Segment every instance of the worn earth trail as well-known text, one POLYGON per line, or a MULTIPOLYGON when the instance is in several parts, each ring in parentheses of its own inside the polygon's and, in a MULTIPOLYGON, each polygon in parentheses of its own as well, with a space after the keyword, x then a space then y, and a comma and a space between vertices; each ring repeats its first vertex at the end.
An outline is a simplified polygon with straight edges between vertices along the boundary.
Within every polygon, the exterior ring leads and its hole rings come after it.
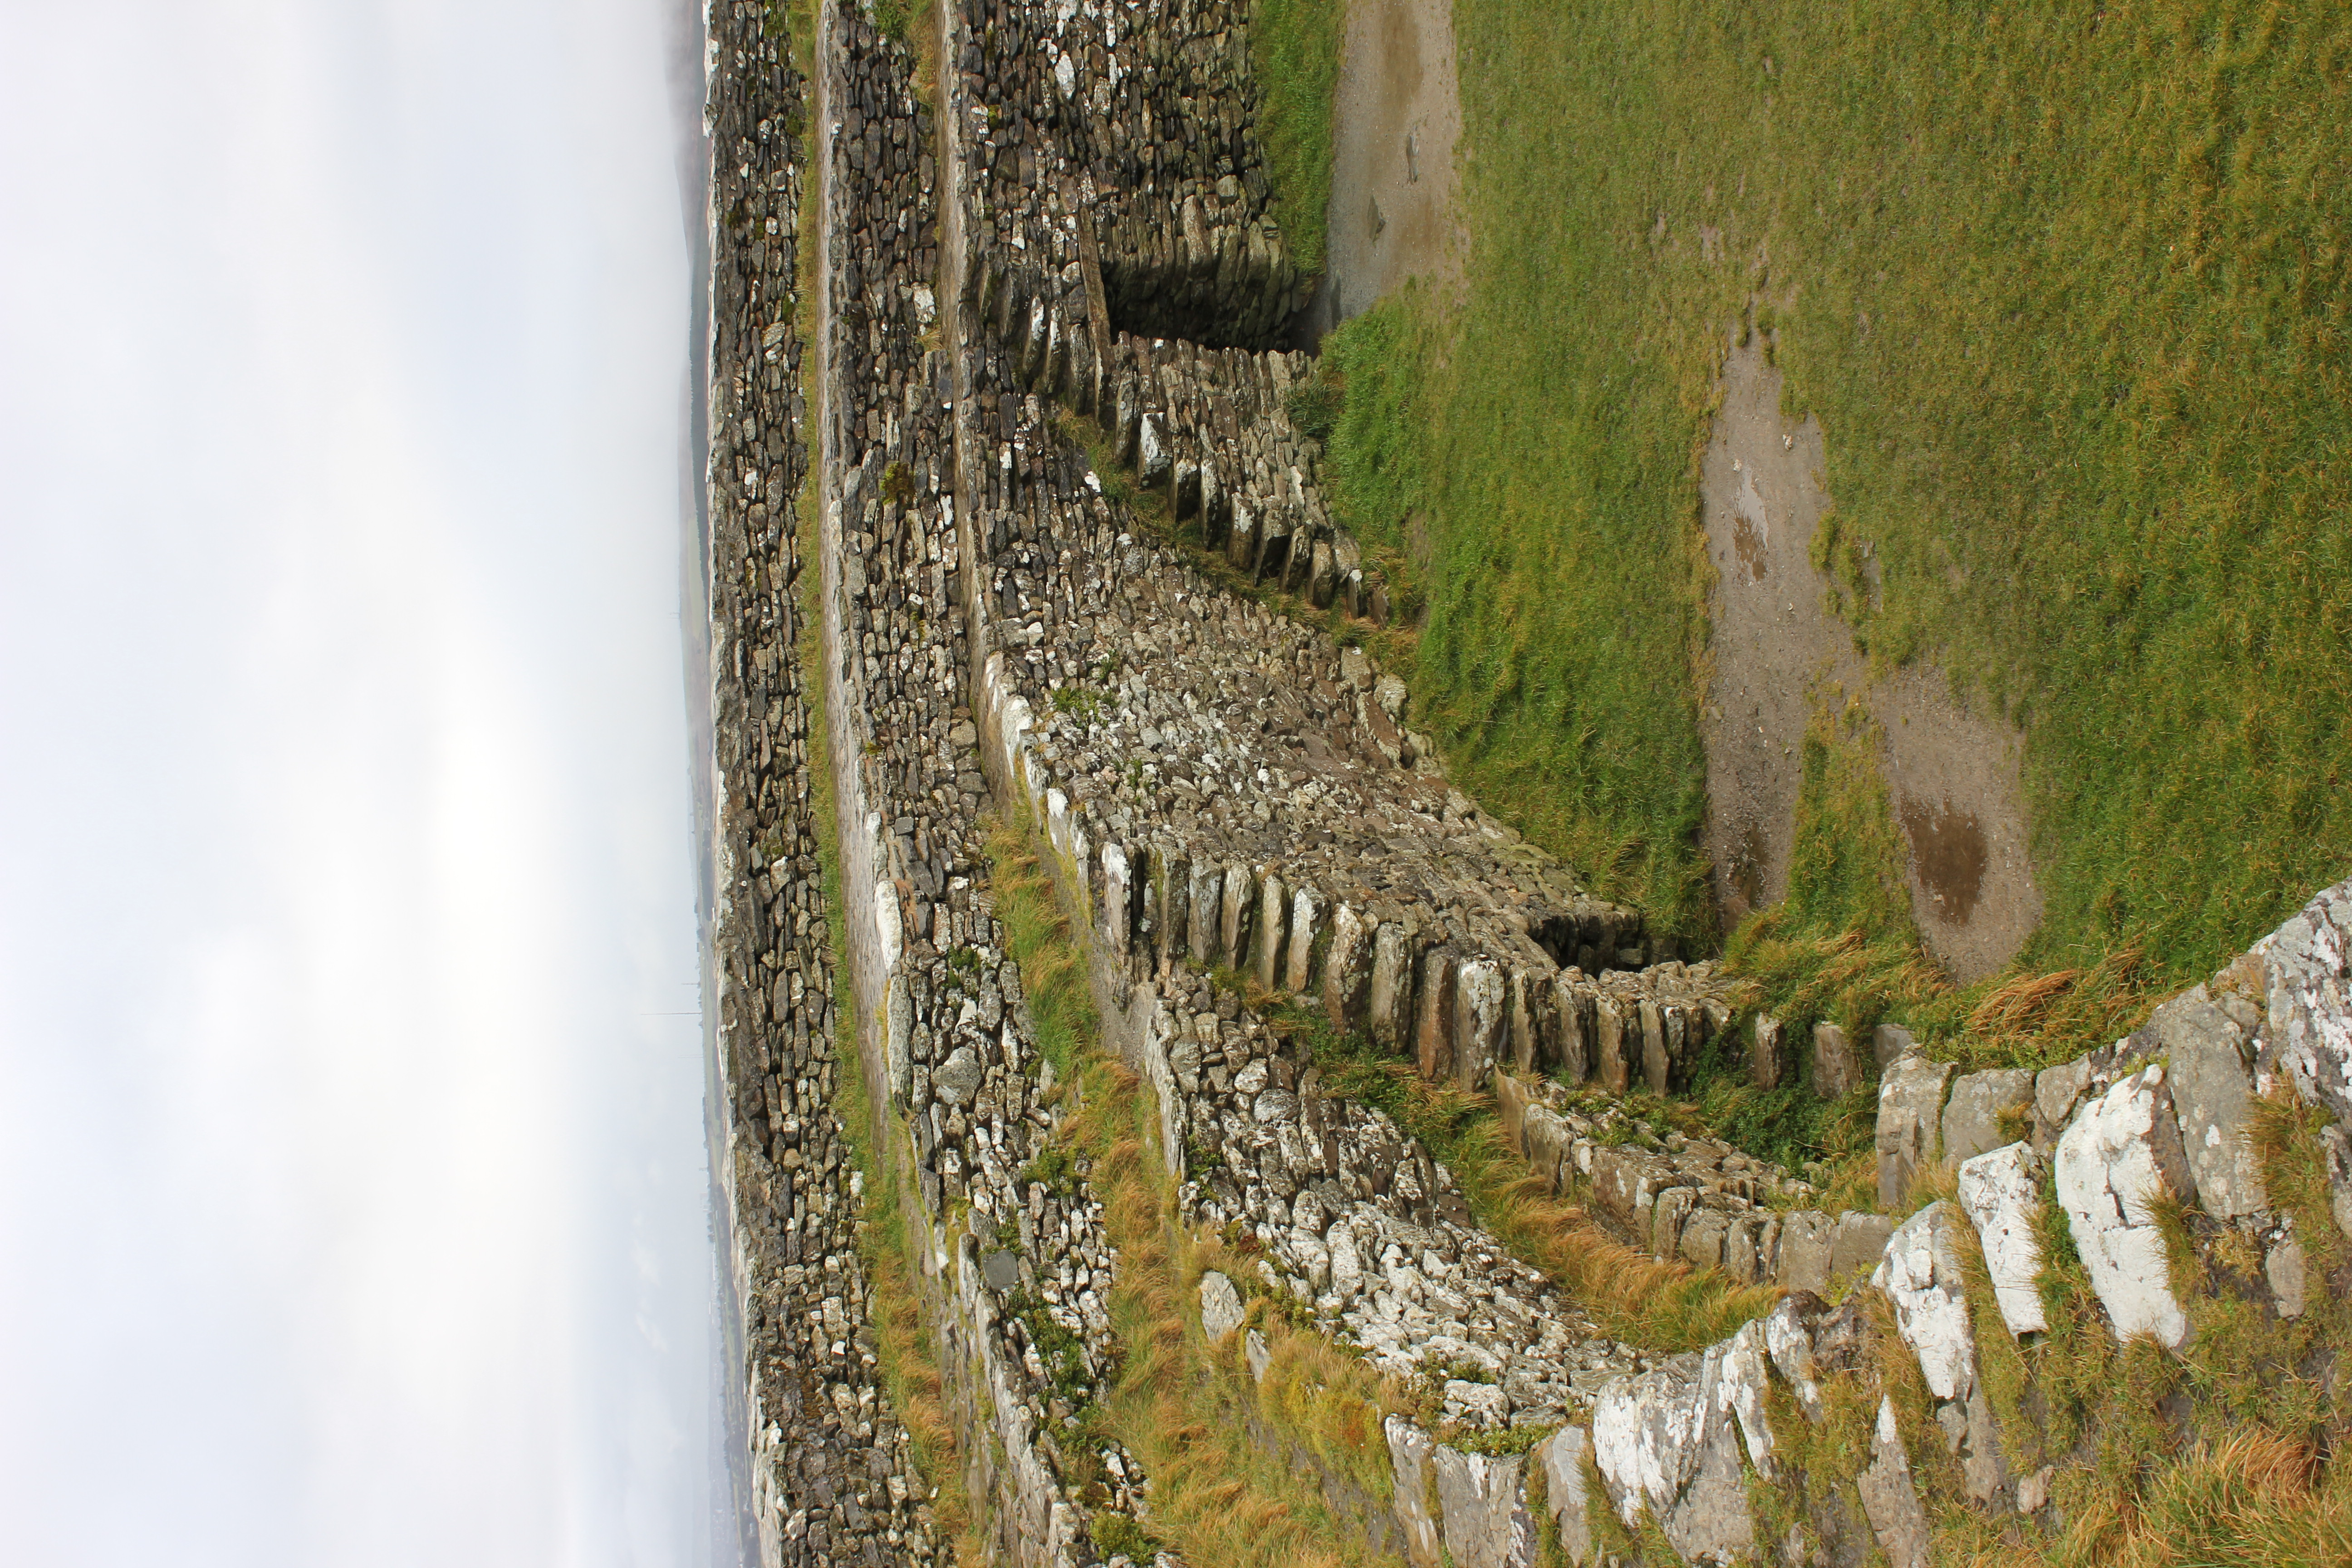
POLYGON ((1706 843, 1727 924, 1786 896, 1805 731, 1817 716, 1859 700, 1884 739, 1875 746, 1909 854, 1906 875, 1916 923, 1928 948, 1963 984, 2000 971, 2020 951, 2040 917, 2021 781, 2021 732, 1969 710, 1932 665, 1873 673, 1826 602, 1829 583, 1811 560, 1815 530, 1832 504, 1823 486, 1823 432, 1811 418, 1792 425, 1780 411, 1782 380, 1759 333, 1727 350, 1720 411, 1702 460, 1702 503, 1716 580, 1710 605, 1712 675, 1702 710, 1709 787, 1706 843))

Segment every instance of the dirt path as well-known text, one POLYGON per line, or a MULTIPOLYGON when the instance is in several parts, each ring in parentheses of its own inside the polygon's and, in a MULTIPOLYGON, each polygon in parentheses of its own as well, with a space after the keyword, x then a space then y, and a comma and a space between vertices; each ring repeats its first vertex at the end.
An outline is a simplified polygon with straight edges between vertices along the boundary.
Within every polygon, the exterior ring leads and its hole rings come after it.
POLYGON ((1956 701, 1940 669, 1911 668, 1872 683, 1845 626, 1824 609, 1825 581, 1809 561, 1814 526, 1826 509, 1822 431, 1811 419, 1791 426, 1780 413, 1781 374, 1765 361, 1760 339, 1730 349, 1724 367, 1723 403, 1701 471, 1706 526, 1719 580, 1712 600, 1714 674, 1702 715, 1710 789, 1706 838, 1727 923, 1786 895, 1802 736, 1811 710, 1809 689, 1824 681, 1861 696, 1886 738, 1881 762, 1910 855, 1908 879, 1916 919, 1930 951, 1963 984, 1994 972, 2011 959, 2038 922, 2042 904, 2032 879, 2020 779, 2021 735, 2014 728, 1972 714, 1956 701))
POLYGON ((1360 0, 1349 8, 1334 117, 1334 155, 1325 280, 1306 314, 1300 332, 1307 347, 1412 276, 1458 287, 1466 245, 1456 205, 1455 150, 1461 128, 1451 0, 1360 0))

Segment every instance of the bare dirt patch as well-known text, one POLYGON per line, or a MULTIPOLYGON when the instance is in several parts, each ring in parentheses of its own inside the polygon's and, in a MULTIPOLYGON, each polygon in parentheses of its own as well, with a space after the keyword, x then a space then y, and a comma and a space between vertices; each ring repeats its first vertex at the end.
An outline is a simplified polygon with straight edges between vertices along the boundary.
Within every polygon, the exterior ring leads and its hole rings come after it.
POLYGON ((1827 509, 1822 428, 1811 418, 1792 426, 1780 414, 1781 377, 1757 338, 1727 353, 1722 404, 1702 466, 1702 501, 1717 579, 1711 604, 1713 669, 1701 720, 1710 782, 1706 840, 1727 925, 1786 895, 1803 737, 1815 701, 1859 695, 1885 737, 1881 763, 1910 854, 1906 871, 1915 916, 1930 952, 1962 984, 1995 972, 2013 957, 2039 921, 2042 903, 2032 879, 2020 776, 2022 737, 2013 727, 1971 713, 1957 700, 1940 669, 1912 666, 1874 681, 1845 626, 1825 608, 1826 584, 1809 558, 1814 527, 1827 509))
POLYGON ((1334 112, 1332 179, 1324 279, 1302 322, 1301 335, 1310 345, 1333 327, 1365 310, 1408 278, 1422 277, 1446 288, 1459 288, 1466 242, 1456 205, 1455 151, 1461 128, 1451 0, 1361 0, 1349 8, 1334 112))

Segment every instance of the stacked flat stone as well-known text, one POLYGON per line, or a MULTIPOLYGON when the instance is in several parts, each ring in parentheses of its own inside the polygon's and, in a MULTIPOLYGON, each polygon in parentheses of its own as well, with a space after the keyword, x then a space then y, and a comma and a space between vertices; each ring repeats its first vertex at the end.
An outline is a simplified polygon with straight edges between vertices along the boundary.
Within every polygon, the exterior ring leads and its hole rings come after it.
POLYGON ((752 1510, 763 1564, 951 1561, 912 1479, 907 1437, 877 1369, 870 1291, 857 1251, 858 1187, 835 1103, 842 1067, 834 1051, 835 996, 808 796, 807 716, 800 680, 796 505, 805 460, 796 430, 802 347, 793 329, 804 85, 762 26, 761 7, 740 5, 711 11, 712 292, 709 478, 718 894, 713 929, 722 1097, 721 1186, 729 1194, 730 1271, 740 1328, 752 1510))
POLYGON ((1182 1177, 1179 1206, 1190 1221, 1212 1230, 1238 1226, 1258 1245, 1265 1283, 1298 1300, 1336 1337, 1359 1348, 1381 1373, 1438 1378, 1446 1418, 1474 1426, 1559 1425, 1611 1378, 1647 1365, 1637 1352, 1596 1335, 1580 1311, 1477 1224, 1449 1171, 1381 1111, 1330 1094, 1305 1047, 1286 1042, 1228 991, 1181 970, 1152 984, 1144 1066, 1161 1104, 1163 1138, 1182 1177))
POLYGON ((1052 338, 1077 342, 1079 379, 1105 358, 1108 338, 1090 328, 1079 275, 1082 237, 1110 320, 1130 331, 1231 343, 1274 344, 1308 298, 1314 279, 1298 272, 1272 214, 1244 21, 1218 0, 1151 0, 1116 5, 1084 0, 1047 6, 1006 0, 962 0, 956 5, 950 91, 971 198, 966 233, 975 317, 1022 318, 1043 309, 1052 338))
POLYGON ((913 57, 848 5, 829 5, 822 41, 831 162, 824 219, 829 260, 824 489, 838 527, 836 635, 841 713, 856 760, 850 808, 865 814, 865 841, 853 859, 876 878, 856 892, 879 948, 888 1091, 910 1138, 935 1285, 939 1358, 963 1421, 971 1492, 986 1499, 994 1546, 1013 1564, 1093 1563, 1091 1521, 1103 1513, 1141 1514, 1146 1483, 1140 1463, 1114 1443, 1078 1452, 1083 1409, 1107 1396, 1120 1355, 1107 1310, 1117 1258, 1086 1171, 1048 1176, 1038 1160, 1053 1142, 1052 1079, 989 895, 982 785, 971 750, 967 637, 949 584, 961 567, 949 479, 953 440, 944 411, 947 361, 923 342, 937 309, 924 280, 935 268, 938 206, 929 114, 911 92, 913 57))
POLYGON ((1384 623, 1388 619, 1386 584, 1353 537, 1334 523, 1322 495, 1322 442, 1297 430, 1289 414, 1289 393, 1312 376, 1312 361, 1304 353, 1204 348, 1181 341, 1140 339, 1120 334, 1113 350, 1108 391, 1098 412, 1117 456, 1146 490, 1163 494, 1175 524, 1197 530, 1203 548, 1222 553, 1239 571, 1304 598, 1318 609, 1337 605, 1347 615, 1384 623))

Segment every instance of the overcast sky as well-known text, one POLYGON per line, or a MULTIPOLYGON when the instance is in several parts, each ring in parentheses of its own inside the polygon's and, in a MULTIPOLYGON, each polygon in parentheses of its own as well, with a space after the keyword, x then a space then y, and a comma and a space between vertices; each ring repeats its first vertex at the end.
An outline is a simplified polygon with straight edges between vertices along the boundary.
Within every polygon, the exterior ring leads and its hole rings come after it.
POLYGON ((709 1271, 697 1024, 693 910, 678 627, 678 426, 689 308, 660 0, 121 0, 103 5, 0 4, 0 1560, 15 1565, 661 1564, 708 1560, 709 1271))

